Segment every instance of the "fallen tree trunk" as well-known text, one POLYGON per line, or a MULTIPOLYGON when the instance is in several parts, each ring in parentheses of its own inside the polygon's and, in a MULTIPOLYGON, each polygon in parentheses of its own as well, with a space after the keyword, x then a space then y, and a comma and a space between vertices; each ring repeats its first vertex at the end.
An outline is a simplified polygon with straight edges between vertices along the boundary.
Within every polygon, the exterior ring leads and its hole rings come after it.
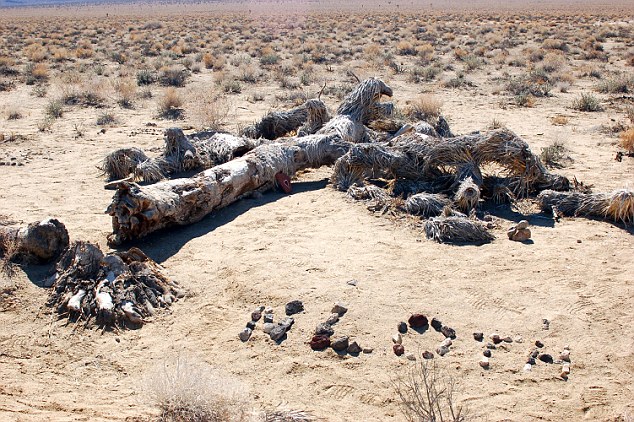
POLYGON ((59 257, 69 244, 69 238, 68 233, 63 223, 56 219, 49 219, 32 223, 25 227, 0 226, 0 251, 7 261, 20 261, 42 263, 50 262, 59 257))
POLYGON ((272 112, 263 117, 260 121, 253 125, 247 127, 243 130, 242 135, 253 139, 264 138, 269 140, 273 140, 287 135, 293 132, 297 131, 298 136, 304 136, 316 133, 330 118, 325 104, 318 99, 312 99, 307 101, 303 104, 291 110, 278 112, 272 112))
POLYGON ((540 193, 537 198, 540 206, 543 211, 552 212, 555 217, 564 216, 581 216, 599 218, 627 224, 634 222, 634 191, 627 189, 619 189, 609 193, 558 192, 551 190, 546 190, 540 193))
POLYGON ((262 145, 241 157, 221 165, 209 169, 191 178, 171 180, 144 187, 128 182, 120 182, 112 202, 106 211, 112 218, 113 232, 108 238, 109 244, 118 245, 124 242, 143 237, 152 232, 169 226, 190 224, 198 221, 215 210, 225 207, 251 192, 273 186, 276 174, 280 172, 290 175, 301 169, 333 164, 337 159, 347 152, 349 145, 336 135, 313 135, 300 138, 291 138, 288 143, 281 143, 262 145))

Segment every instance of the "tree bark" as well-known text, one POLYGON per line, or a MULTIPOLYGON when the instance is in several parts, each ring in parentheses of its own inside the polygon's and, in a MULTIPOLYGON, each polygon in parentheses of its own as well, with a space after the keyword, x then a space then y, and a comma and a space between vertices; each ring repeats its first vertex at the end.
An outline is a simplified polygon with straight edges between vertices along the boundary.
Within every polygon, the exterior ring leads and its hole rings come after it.
POLYGON ((0 252, 9 260, 22 260, 29 262, 45 263, 56 259, 69 246, 69 238, 68 233, 63 223, 56 219, 48 219, 38 222, 32 223, 25 227, 0 226, 0 252))

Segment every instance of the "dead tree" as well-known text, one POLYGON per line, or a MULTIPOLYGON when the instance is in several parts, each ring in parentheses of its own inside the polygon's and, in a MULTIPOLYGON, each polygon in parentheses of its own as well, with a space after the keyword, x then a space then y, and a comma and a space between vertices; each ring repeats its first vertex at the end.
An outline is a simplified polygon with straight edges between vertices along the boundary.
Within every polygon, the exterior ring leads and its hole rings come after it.
POLYGON ((63 223, 56 219, 49 219, 29 224, 25 227, 0 226, 0 252, 8 261, 19 261, 40 263, 44 263, 52 261, 61 255, 61 253, 69 246, 69 238, 68 233, 63 223))
POLYGON ((118 186, 112 202, 106 212, 112 216, 113 232, 108 238, 110 244, 118 245, 124 242, 143 237, 152 232, 169 226, 190 224, 198 221, 210 213, 231 204, 245 195, 257 190, 265 189, 273 185, 276 173, 281 172, 291 176, 298 170, 332 164, 348 150, 349 146, 338 135, 314 135, 298 138, 291 138, 290 142, 261 145, 243 156, 200 173, 193 177, 166 181, 143 187, 131 182, 122 182, 118 186))
POLYGON ((296 131, 299 136, 304 136, 316 133, 330 118, 325 104, 320 99, 312 99, 295 108, 287 111, 278 111, 269 113, 258 122, 244 129, 241 135, 255 139, 262 138, 270 140, 274 140, 296 131))

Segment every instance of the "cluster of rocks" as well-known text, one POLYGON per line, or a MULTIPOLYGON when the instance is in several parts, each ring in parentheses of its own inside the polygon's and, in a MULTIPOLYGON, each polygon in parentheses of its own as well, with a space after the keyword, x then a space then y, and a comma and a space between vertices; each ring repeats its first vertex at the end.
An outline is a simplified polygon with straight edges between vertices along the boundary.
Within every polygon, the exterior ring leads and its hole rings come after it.
MULTIPOLYGON (((492 351, 496 350, 499 348, 506 348, 502 343, 506 343, 508 344, 513 343, 514 340, 509 336, 503 337, 496 333, 493 333, 488 336, 490 341, 486 344, 483 352, 483 356, 479 363, 480 366, 485 369, 490 369, 490 362, 489 360, 492 356, 492 351)), ((484 342, 484 333, 480 332, 474 332, 473 334, 474 340, 480 342, 484 342)), ((521 343, 523 341, 520 336, 516 341, 521 343)))
MULTIPOLYGON (((403 345, 403 334, 408 333, 408 326, 414 330, 421 333, 427 330, 430 324, 428 319, 424 314, 416 313, 410 316, 407 323, 403 322, 399 322, 397 326, 398 333, 392 337, 393 344, 393 352, 398 356, 405 354, 405 349, 403 345)), ((445 338, 435 351, 439 356, 443 356, 449 352, 455 338, 456 338, 456 333, 454 329, 444 324, 436 318, 432 318, 431 322, 431 326, 434 330, 443 334, 445 338)), ((427 350, 422 353, 423 359, 432 359, 435 355, 431 352, 427 350)), ((416 356, 411 352, 405 356, 410 360, 416 360, 416 356)))
POLYGON ((529 223, 525 220, 521 220, 519 223, 510 227, 507 232, 508 238, 513 241, 523 242, 529 240, 531 237, 531 232, 529 228, 528 229, 529 223))
POLYGON ((541 349, 545 346, 541 341, 537 340, 535 343, 535 347, 530 352, 524 367, 524 371, 530 371, 537 362, 537 360, 549 364, 557 364, 562 365, 562 369, 560 375, 562 379, 567 380, 570 373, 570 366, 571 362, 570 355, 570 346, 565 346, 559 355, 559 359, 554 359, 552 355, 547 353, 543 353, 541 349))
POLYGON ((251 320, 247 323, 245 328, 238 334, 241 341, 245 342, 249 340, 256 326, 258 321, 263 320, 263 324, 262 329, 264 333, 268 334, 271 339, 276 342, 282 342, 296 320, 290 316, 302 312, 304 309, 303 303, 297 299, 286 304, 285 311, 287 317, 282 319, 276 323, 274 321, 274 313, 273 308, 261 306, 251 313, 251 320))
POLYGON ((336 352, 341 353, 347 353, 356 356, 362 353, 372 353, 372 348, 363 348, 355 341, 351 342, 348 336, 332 337, 335 332, 333 327, 348 310, 344 304, 340 303, 336 303, 333 307, 330 315, 325 322, 319 323, 316 327, 315 332, 309 343, 312 350, 320 351, 330 347, 336 352))

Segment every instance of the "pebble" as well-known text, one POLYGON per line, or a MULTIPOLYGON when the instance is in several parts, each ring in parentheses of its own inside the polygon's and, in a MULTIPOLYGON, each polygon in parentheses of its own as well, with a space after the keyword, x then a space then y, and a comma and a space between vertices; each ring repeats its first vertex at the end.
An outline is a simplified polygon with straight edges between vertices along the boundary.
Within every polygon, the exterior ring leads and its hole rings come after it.
POLYGON ((262 316, 262 314, 260 310, 255 310, 257 311, 252 312, 251 316, 251 320, 256 322, 260 320, 262 316))
POLYGON ((269 335, 272 341, 277 341, 283 338, 286 333, 286 327, 285 327, 281 325, 277 325, 270 331, 269 335))
POLYGON ((373 348, 369 347, 364 347, 363 350, 362 350, 364 354, 369 354, 373 353, 373 348))
POLYGON ((451 338, 446 338, 441 344, 442 346, 449 347, 451 346, 453 342, 452 342, 451 338))
POLYGON ((256 325, 256 322, 254 321, 249 321, 248 323, 247 321, 246 327, 252 330, 255 329, 256 325))
POLYGON ((423 358, 426 359, 432 359, 434 358, 434 354, 432 352, 428 351, 424 351, 422 354, 423 358))
POLYGON ((397 331, 398 329, 399 333, 403 333, 403 334, 407 332, 408 331, 407 324, 404 322, 399 322, 398 326, 397 324, 397 331))
POLYGON ((425 315, 416 313, 417 314, 412 314, 408 320, 409 325, 413 328, 422 328, 427 326, 428 324, 428 320, 426 316, 425 315))
POLYGON ((322 323, 318 324, 315 330, 315 335, 325 335, 329 337, 333 335, 334 334, 334 330, 332 328, 330 324, 325 323, 322 323))
POLYGON ((494 344, 498 344, 502 342, 502 340, 498 334, 493 334, 489 336, 491 340, 492 340, 494 344))
POLYGON ((353 286, 357 286, 358 282, 358 281, 354 279, 352 280, 347 281, 347 284, 353 286))
POLYGON ((310 342, 310 347, 314 350, 323 350, 330 346, 330 339, 328 336, 322 335, 317 335, 313 336, 310 342))
POLYGON ((441 332, 445 337, 450 338, 454 338, 456 337, 456 333, 455 330, 447 326, 442 326, 441 331, 441 332))
POLYGON ((278 325, 283 326, 287 331, 290 330, 290 329, 294 323, 294 318, 290 317, 286 317, 288 318, 285 318, 278 323, 278 325))
POLYGON ((545 347, 544 346, 544 345, 541 341, 537 340, 536 342, 535 340, 535 346, 539 348, 545 347))
POLYGON ((536 349, 534 350, 530 353, 530 357, 534 359, 538 357, 539 353, 539 350, 536 349))
POLYGON ((483 357, 481 361, 479 363, 480 366, 485 369, 488 369, 490 365, 489 363, 489 359, 487 357, 483 357))
POLYGON ((474 333, 473 334, 474 340, 479 341, 483 341, 484 335, 482 332, 476 332, 474 333))
POLYGON ((348 309, 343 303, 339 302, 336 302, 331 311, 332 313, 336 313, 340 316, 344 315, 348 310, 348 309))
POLYGON ((285 311, 287 316, 290 316, 301 312, 304 311, 304 306, 302 302, 298 300, 293 300, 285 305, 285 311))
POLYGON ((523 370, 527 372, 530 371, 531 371, 532 367, 533 366, 529 363, 526 363, 524 366, 523 370))
POLYGON ((347 336, 344 336, 331 340, 331 347, 336 351, 346 351, 349 345, 349 339, 347 336))
POLYGON ((521 220, 515 227, 519 230, 527 229, 529 226, 529 224, 527 220, 521 220))
POLYGON ((497 348, 494 344, 490 343, 486 343, 488 344, 486 345, 487 349, 490 349, 495 350, 497 348))
POLYGON ((565 363, 562 367, 561 377, 563 378, 567 378, 570 373, 570 365, 569 363, 565 363))
POLYGON ((518 336, 513 340, 517 343, 523 343, 523 341, 524 341, 522 336, 518 336))
POLYGON ((442 327, 442 322, 435 318, 432 318, 431 325, 436 331, 441 331, 442 327))
POLYGON ((568 362, 570 362, 570 351, 565 349, 560 355, 560 359, 563 361, 568 362))
POLYGON ((544 330, 549 330, 550 322, 548 319, 543 319, 542 322, 543 323, 542 328, 544 330))
POLYGON ((443 356, 449 352, 449 348, 441 345, 436 350, 437 354, 441 356, 443 356))
POLYGON ((274 312, 273 308, 271 307, 266 307, 264 310, 264 314, 273 314, 274 312))
POLYGON ((270 333, 272 329, 276 327, 276 324, 270 322, 268 323, 264 323, 263 326, 263 332, 267 334, 269 334, 270 333))
POLYGON ((249 340, 249 339, 252 334, 252 329, 248 328, 244 328, 239 334, 239 337, 241 341, 245 342, 249 340))
POLYGON ((271 313, 265 313, 263 317, 264 324, 265 323, 273 323, 274 317, 275 316, 271 313))
POLYGON ((332 325, 338 322, 339 320, 339 315, 336 313, 332 313, 328 318, 326 321, 326 323, 332 325))
POLYGON ((483 351, 483 355, 488 358, 490 358, 492 355, 491 350, 487 349, 483 351))
POLYGON ((501 340, 505 342, 508 343, 513 343, 513 339, 509 336, 506 337, 501 340))
POLYGON ((406 356, 407 359, 411 361, 415 361, 417 360, 416 356, 412 353, 408 353, 406 356))
POLYGON ((399 333, 398 333, 394 335, 393 334, 392 339, 393 343, 398 344, 402 344, 402 335, 399 333))
POLYGON ((554 362, 552 356, 549 354, 540 354, 538 357, 539 360, 546 363, 552 363, 554 362))
POLYGON ((366 349, 362 349, 356 341, 354 341, 348 345, 347 352, 350 354, 355 355, 360 354, 362 350, 365 353, 371 353, 373 349, 367 349, 371 351, 369 352, 365 352, 366 349))
POLYGON ((401 356, 405 351, 404 347, 400 344, 396 344, 393 346, 393 350, 394 352, 397 356, 401 356))

